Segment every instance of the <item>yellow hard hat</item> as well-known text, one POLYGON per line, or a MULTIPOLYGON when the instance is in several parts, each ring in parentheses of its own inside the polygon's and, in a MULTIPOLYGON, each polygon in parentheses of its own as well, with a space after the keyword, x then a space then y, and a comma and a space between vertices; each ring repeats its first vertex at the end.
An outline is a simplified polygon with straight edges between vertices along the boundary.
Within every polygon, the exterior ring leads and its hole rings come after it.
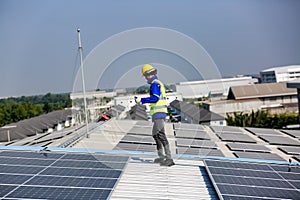
POLYGON ((145 64, 142 68, 142 75, 145 76, 152 74, 156 74, 157 70, 151 65, 149 64, 145 64))

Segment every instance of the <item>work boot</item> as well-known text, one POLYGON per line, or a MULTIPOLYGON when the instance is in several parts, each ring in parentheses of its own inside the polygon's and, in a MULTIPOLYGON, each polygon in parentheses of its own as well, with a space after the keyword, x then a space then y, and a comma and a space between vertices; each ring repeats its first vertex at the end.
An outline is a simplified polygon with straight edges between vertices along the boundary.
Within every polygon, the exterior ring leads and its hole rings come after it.
POLYGON ((152 162, 156 163, 160 163, 165 160, 164 159, 164 158, 159 157, 153 160, 155 161, 152 162))
POLYGON ((162 166, 170 166, 168 167, 175 165, 174 161, 172 160, 174 159, 168 158, 164 160, 159 164, 162 166))

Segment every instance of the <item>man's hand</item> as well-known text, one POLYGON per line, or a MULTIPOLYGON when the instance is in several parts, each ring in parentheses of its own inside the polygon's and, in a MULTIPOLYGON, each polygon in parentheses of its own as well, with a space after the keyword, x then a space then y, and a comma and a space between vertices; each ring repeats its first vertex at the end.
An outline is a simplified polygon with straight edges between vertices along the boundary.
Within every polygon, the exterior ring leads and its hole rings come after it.
POLYGON ((134 98, 136 103, 138 104, 142 101, 141 100, 139 97, 135 96, 134 98))

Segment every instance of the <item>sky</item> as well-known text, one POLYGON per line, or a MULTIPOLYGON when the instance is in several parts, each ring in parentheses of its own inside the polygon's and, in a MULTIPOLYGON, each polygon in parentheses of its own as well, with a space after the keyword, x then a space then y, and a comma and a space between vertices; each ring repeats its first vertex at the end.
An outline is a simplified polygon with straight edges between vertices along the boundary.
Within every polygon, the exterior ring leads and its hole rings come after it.
MULTIPOLYGON (((74 83, 80 73, 80 62, 78 50, 77 28, 80 27, 83 52, 84 66, 89 73, 84 75, 88 83, 93 72, 89 65, 91 57, 98 57, 93 61, 106 71, 102 74, 94 73, 98 78, 97 86, 88 87, 87 90, 126 87, 139 86, 145 83, 140 73, 140 67, 144 63, 154 63, 158 69, 159 75, 167 84, 182 81, 203 79, 208 78, 200 72, 198 76, 195 72, 195 67, 191 59, 208 60, 218 68, 218 76, 227 77, 243 74, 259 74, 259 71, 272 67, 300 64, 300 0, 166 0, 31 0, 0 0, 0 97, 39 95, 49 93, 62 93, 74 91, 74 83), (144 34, 136 35, 131 41, 119 40, 119 44, 105 46, 127 34, 136 33, 141 29, 151 32, 150 26, 156 28, 151 36, 144 34), (165 48, 164 39, 152 35, 160 34, 163 29, 169 32, 165 34, 166 44, 175 32, 184 37, 181 41, 173 40, 173 47, 165 48), (131 44, 141 45, 145 42, 151 42, 144 48, 132 49, 131 44), (194 51, 189 41, 193 42, 202 48, 202 52, 194 51), (114 58, 107 61, 104 67, 100 65, 108 58, 114 58), (130 48, 127 52, 121 51, 124 46, 130 48), (158 41, 161 43, 150 46, 158 41), (184 51, 178 53, 181 47, 184 51)), ((200 64, 196 69, 205 70, 210 65, 200 64)))

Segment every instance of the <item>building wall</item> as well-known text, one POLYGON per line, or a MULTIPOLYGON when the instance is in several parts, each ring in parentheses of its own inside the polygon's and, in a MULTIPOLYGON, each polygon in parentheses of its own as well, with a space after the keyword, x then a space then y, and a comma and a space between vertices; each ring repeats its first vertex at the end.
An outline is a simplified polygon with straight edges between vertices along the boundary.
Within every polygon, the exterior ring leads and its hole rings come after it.
POLYGON ((246 85, 253 84, 258 82, 258 80, 251 77, 238 77, 236 78, 220 79, 210 80, 200 81, 186 82, 182 82, 176 85, 176 92, 181 93, 183 98, 191 98, 208 97, 210 93, 223 93, 224 96, 227 96, 230 87, 233 86, 246 85))
POLYGON ((298 78, 300 78, 300 65, 295 65, 293 66, 288 66, 273 68, 267 69, 260 72, 261 79, 263 83, 278 82, 285 82, 297 79, 298 78))
POLYGON ((254 99, 242 100, 227 100, 211 102, 204 102, 203 105, 204 108, 210 110, 208 111, 214 112, 223 116, 226 116, 227 113, 241 112, 245 113, 249 113, 253 111, 263 110, 267 110, 271 113, 283 113, 287 111, 287 110, 283 108, 283 104, 293 104, 298 102, 297 95, 290 95, 286 96, 283 96, 254 99))

